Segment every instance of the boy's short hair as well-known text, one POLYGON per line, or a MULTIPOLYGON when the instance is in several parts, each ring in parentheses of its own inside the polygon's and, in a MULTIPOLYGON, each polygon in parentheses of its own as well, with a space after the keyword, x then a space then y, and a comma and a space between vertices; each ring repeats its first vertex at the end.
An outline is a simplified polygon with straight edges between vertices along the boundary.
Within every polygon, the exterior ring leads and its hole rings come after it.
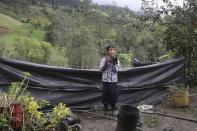
POLYGON ((108 49, 111 48, 115 48, 116 50, 116 46, 114 44, 110 44, 106 47, 106 51, 110 50, 108 49))

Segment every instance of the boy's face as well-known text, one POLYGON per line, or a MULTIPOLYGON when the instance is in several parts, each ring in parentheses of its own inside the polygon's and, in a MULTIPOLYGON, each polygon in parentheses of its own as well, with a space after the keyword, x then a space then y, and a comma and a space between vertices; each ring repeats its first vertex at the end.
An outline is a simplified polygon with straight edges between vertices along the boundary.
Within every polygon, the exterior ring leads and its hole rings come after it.
POLYGON ((115 57, 116 53, 116 48, 109 48, 107 51, 107 55, 111 57, 115 57))

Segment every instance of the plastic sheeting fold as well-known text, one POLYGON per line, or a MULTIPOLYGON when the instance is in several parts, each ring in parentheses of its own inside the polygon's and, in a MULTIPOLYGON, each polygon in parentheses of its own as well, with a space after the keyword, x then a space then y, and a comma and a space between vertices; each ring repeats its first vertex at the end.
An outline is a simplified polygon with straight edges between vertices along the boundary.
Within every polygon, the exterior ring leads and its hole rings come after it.
MULTIPOLYGON (((45 65, 38 64, 16 60, 0 58, 0 91, 6 91, 10 83, 15 81, 19 81, 24 78, 23 73, 26 72, 32 73, 29 79, 29 85, 27 90, 31 92, 36 98, 41 99, 45 99, 49 100, 52 104, 56 104, 62 101, 72 107, 79 108, 88 108, 100 105, 102 96, 101 91, 102 91, 101 72, 97 70, 88 70, 67 68, 45 65)), ((181 59, 174 59, 161 63, 138 67, 133 68, 122 71, 119 71, 119 99, 118 103, 121 104, 125 103, 128 104, 136 104, 143 101, 143 103, 150 104, 156 104, 162 101, 167 94, 167 90, 166 89, 168 85, 176 83, 177 84, 185 84, 184 72, 185 68, 184 59, 180 58, 181 59)))

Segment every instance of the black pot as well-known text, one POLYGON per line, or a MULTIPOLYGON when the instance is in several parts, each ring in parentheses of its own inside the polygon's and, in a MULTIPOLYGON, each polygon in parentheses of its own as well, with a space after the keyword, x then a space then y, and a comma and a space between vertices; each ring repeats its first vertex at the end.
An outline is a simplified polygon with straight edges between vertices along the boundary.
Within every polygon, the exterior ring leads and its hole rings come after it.
POLYGON ((118 116, 118 120, 117 124, 116 131, 136 131, 137 123, 139 119, 139 109, 134 106, 128 105, 121 105, 119 109, 118 116))

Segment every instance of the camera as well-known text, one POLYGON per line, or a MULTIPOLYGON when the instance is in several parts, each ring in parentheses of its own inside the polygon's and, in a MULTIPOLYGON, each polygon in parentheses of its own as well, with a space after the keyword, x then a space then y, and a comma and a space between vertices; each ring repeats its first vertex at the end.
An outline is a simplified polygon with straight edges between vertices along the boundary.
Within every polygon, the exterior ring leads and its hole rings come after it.
POLYGON ((113 65, 118 64, 118 59, 116 57, 112 57, 111 60, 113 64, 113 65))

